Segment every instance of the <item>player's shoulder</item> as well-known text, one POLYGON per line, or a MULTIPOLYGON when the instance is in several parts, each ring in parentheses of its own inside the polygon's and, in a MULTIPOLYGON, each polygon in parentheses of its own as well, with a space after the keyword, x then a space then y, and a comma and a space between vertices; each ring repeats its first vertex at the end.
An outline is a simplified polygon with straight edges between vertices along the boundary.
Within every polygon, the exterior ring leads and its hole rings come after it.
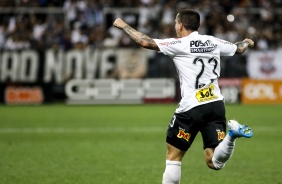
POLYGON ((219 44, 222 45, 220 44, 225 45, 234 45, 234 44, 228 41, 211 35, 201 35, 201 37, 207 39, 205 40, 209 40, 216 44, 219 44))

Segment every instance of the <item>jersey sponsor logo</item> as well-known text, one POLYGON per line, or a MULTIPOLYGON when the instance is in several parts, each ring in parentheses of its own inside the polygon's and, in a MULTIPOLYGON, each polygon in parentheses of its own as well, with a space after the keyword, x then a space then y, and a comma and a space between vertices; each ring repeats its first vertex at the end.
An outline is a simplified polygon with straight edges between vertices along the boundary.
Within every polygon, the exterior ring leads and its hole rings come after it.
POLYGON ((212 52, 217 46, 218 45, 213 43, 209 40, 205 40, 207 41, 203 42, 200 40, 191 40, 190 43, 190 52, 193 53, 201 53, 212 52))
POLYGON ((223 140, 225 136, 225 132, 221 131, 217 131, 218 136, 218 140, 223 140))
POLYGON ((208 86, 209 87, 203 88, 201 89, 196 92, 196 97, 199 102, 203 102, 216 99, 219 97, 215 95, 214 92, 214 85, 212 84, 208 86))
POLYGON ((191 136, 191 134, 190 133, 186 133, 185 130, 181 129, 179 129, 179 133, 178 133, 177 137, 181 139, 183 138, 184 139, 188 142, 188 141, 191 136))
POLYGON ((166 42, 161 42, 158 44, 165 46, 175 45, 176 44, 181 43, 181 40, 174 40, 176 41, 166 42))

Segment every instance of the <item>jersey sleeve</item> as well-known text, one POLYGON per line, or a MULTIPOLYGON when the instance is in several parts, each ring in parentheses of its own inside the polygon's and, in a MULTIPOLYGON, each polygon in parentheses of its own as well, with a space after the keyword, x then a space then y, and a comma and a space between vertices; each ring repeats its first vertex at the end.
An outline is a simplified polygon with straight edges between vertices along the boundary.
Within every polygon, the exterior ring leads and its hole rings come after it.
POLYGON ((171 57, 173 57, 181 51, 182 45, 182 41, 180 39, 176 38, 170 38, 166 39, 153 39, 158 46, 160 50, 161 53, 162 51, 162 53, 171 57))
POLYGON ((234 44, 224 40, 216 38, 216 41, 218 46, 220 50, 220 55, 223 56, 233 56, 235 53, 237 49, 237 46, 234 44))

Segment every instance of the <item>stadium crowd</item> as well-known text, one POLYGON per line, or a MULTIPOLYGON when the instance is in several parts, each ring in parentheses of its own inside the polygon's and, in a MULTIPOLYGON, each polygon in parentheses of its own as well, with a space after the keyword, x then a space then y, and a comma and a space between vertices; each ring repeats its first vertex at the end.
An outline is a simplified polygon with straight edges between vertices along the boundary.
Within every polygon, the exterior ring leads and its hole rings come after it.
MULTIPOLYGON (((0 21, 0 50, 10 50, 35 49, 42 52, 48 48, 60 48, 65 50, 89 47, 93 49, 109 47, 138 47, 135 43, 122 32, 111 26, 113 21, 117 16, 121 16, 134 27, 140 31, 154 38, 158 38, 175 37, 174 24, 176 10, 185 7, 199 11, 201 15, 201 27, 199 32, 203 34, 209 34, 233 42, 249 37, 256 42, 255 49, 260 50, 265 50, 276 49, 282 47, 282 12, 278 7, 282 7, 282 2, 279 0, 267 1, 269 0, 241 0, 237 1, 229 0, 220 0, 216 1, 202 0, 91 0, 13 0, 9 1, 0 1, 0 8, 25 8, 25 10, 36 8, 48 8, 61 9, 63 13, 41 13, 37 11, 7 11, 1 12, 0 21), (114 11, 121 7, 120 11, 114 11)), ((245 67, 246 61, 245 56, 236 56, 228 59, 230 60, 226 66, 222 66, 222 76, 231 77, 241 77, 248 76, 245 67)), ((163 69, 164 74, 154 72, 149 70, 148 76, 152 77, 162 77, 162 75, 175 75, 166 73, 171 67, 166 66, 169 61, 167 58, 156 53, 156 57, 151 60, 158 60, 158 67, 169 67, 163 69)))

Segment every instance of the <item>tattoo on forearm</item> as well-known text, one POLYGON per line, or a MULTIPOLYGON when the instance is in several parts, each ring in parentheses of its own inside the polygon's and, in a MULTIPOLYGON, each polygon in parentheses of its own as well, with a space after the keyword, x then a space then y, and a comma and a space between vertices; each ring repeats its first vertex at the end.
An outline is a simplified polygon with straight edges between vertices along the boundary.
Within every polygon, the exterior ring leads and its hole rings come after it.
POLYGON ((158 46, 156 44, 153 39, 148 36, 147 35, 140 32, 139 32, 130 26, 128 25, 123 28, 123 29, 136 43, 145 48, 151 49, 154 50, 159 50, 158 46))
POLYGON ((247 49, 249 45, 249 43, 245 41, 241 41, 243 42, 236 42, 235 45, 237 45, 237 49, 236 52, 237 54, 241 54, 245 52, 247 49))

